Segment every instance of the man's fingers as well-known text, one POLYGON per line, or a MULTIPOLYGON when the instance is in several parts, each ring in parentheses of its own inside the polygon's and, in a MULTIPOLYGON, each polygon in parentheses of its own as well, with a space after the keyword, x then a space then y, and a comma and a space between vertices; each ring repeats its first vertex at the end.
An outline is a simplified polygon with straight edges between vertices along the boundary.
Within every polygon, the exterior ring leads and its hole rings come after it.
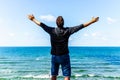
POLYGON ((32 17, 30 16, 32 15, 28 15, 28 18, 32 17))
POLYGON ((99 17, 96 18, 99 19, 99 17))
POLYGON ((96 19, 98 22, 99 18, 99 17, 97 17, 96 19))

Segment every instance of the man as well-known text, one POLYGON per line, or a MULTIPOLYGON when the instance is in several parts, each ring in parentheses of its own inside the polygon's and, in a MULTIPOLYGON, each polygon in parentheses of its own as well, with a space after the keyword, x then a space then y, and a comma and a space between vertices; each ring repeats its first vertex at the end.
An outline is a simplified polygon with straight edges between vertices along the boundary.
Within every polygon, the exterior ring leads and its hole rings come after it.
POLYGON ((59 72, 59 67, 61 64, 62 70, 62 72, 65 77, 64 80, 70 80, 71 72, 71 67, 69 55, 68 44, 68 40, 71 34, 72 34, 80 30, 81 29, 86 27, 99 20, 99 17, 94 18, 94 17, 88 22, 77 26, 71 27, 66 27, 65 29, 64 24, 64 20, 62 16, 58 16, 58 18, 56 20, 57 28, 50 27, 41 22, 40 22, 36 19, 35 18, 33 15, 28 15, 28 18, 35 23, 40 26, 50 35, 51 45, 51 56, 52 54, 51 62, 52 66, 51 67, 51 76, 52 74, 51 80, 57 80, 58 70, 59 72))

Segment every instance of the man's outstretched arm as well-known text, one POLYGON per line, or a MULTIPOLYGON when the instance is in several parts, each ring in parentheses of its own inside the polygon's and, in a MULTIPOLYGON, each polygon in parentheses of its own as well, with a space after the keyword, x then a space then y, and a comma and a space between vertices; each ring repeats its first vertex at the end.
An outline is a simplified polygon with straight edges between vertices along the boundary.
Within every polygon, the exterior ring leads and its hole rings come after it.
POLYGON ((48 26, 41 22, 36 19, 35 19, 34 15, 30 14, 32 15, 28 15, 28 19, 29 19, 35 23, 39 26, 41 26, 47 33, 51 34, 52 33, 52 29, 54 28, 48 26))
POLYGON ((33 14, 29 14, 31 15, 28 15, 28 19, 29 19, 35 23, 40 26, 41 22, 36 19, 35 18, 33 14))
POLYGON ((93 23, 97 22, 99 19, 99 17, 94 17, 96 18, 92 17, 92 19, 88 22, 84 23, 83 26, 86 27, 92 24, 93 23))

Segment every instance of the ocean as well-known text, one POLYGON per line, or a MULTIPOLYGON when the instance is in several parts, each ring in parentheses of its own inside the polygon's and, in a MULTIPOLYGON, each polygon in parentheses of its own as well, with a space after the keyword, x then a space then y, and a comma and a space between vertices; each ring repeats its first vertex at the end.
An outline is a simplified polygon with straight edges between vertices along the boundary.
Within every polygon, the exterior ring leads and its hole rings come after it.
MULTIPOLYGON (((0 80, 50 80, 51 60, 50 47, 0 47, 0 80)), ((71 63, 71 67, 72 71, 71 80, 120 80, 120 47, 69 47, 70 53, 71 63)), ((63 80, 63 78, 61 69, 60 67, 59 73, 58 80, 63 80)))

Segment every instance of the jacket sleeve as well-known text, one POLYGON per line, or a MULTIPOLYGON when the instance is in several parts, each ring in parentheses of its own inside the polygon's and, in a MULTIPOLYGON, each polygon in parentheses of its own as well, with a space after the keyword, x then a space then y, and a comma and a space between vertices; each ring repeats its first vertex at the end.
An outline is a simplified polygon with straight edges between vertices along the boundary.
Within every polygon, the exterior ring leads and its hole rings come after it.
POLYGON ((40 25, 47 33, 51 34, 53 29, 53 28, 48 26, 43 23, 40 24, 40 25))
POLYGON ((69 33, 72 34, 82 29, 83 27, 84 29, 84 25, 82 24, 80 24, 80 25, 72 27, 69 28, 69 33))

